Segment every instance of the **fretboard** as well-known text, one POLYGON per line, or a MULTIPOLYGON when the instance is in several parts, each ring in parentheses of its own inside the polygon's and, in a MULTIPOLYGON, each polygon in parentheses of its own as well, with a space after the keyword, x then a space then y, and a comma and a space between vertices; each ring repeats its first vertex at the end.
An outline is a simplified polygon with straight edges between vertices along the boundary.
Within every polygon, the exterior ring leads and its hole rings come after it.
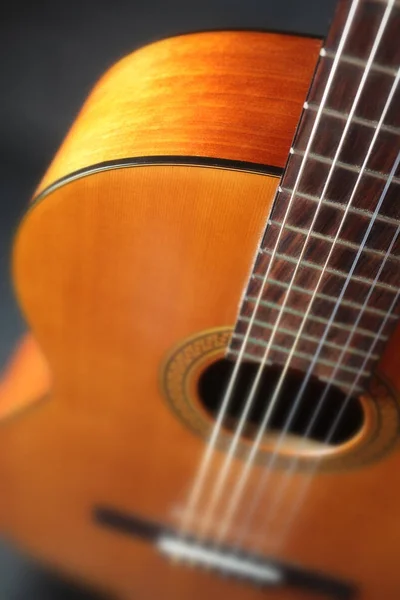
POLYGON ((394 168, 400 148, 400 86, 396 87, 400 62, 400 2, 395 1, 373 60, 367 64, 389 3, 383 0, 360 0, 345 43, 340 47, 343 32, 352 4, 349 0, 342 0, 339 6, 316 71, 289 158, 243 300, 227 356, 236 357, 241 349, 247 359, 262 359, 268 346, 267 363, 284 364, 292 350, 291 367, 306 371, 319 350, 313 374, 329 381, 335 368, 334 383, 346 391, 353 387, 356 393, 363 389, 399 317, 400 260, 400 167, 394 168), (301 327, 301 332, 294 353, 292 348, 301 327), (278 316, 279 326, 271 339, 278 316), (336 74, 328 83, 333 68, 336 74))

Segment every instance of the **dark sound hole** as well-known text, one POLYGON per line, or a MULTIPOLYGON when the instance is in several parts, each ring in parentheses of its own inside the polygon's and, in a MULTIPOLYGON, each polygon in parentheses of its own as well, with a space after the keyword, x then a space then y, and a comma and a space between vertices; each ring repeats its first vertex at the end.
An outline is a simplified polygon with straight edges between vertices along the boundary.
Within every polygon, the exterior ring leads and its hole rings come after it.
MULTIPOLYGON (((209 366, 201 375, 198 384, 199 396, 207 412, 213 417, 217 415, 235 363, 227 359, 220 359, 209 366)), ((244 437, 252 437, 262 420, 277 382, 282 371, 281 367, 273 365, 265 367, 248 419, 244 433, 244 437)), ((257 363, 244 362, 240 367, 236 385, 229 406, 224 425, 227 429, 235 430, 259 366, 257 363)), ((277 433, 284 428, 294 401, 303 381, 304 376, 302 372, 292 370, 286 375, 282 389, 271 416, 268 429, 277 433)), ((316 378, 310 378, 288 432, 295 435, 304 436, 319 400, 326 387, 326 383, 320 381, 316 378)), ((315 441, 324 442, 328 435, 338 413, 346 400, 346 394, 331 385, 308 438, 315 441)), ((364 419, 363 409, 359 400, 353 397, 347 403, 334 434, 330 441, 330 445, 339 445, 350 439, 361 429, 364 419)))

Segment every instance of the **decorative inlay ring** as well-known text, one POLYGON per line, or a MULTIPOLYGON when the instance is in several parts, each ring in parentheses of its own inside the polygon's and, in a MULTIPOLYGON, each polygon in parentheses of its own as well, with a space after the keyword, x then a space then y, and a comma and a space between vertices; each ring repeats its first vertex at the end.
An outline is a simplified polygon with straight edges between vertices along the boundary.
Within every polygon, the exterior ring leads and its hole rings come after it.
MULTIPOLYGON (((232 332, 231 328, 224 327, 200 332, 184 340, 174 347, 165 360, 161 372, 161 388, 169 406, 181 421, 196 434, 208 440, 214 422, 201 403, 197 389, 197 383, 200 375, 207 366, 224 356, 232 332)), ((400 413, 398 400, 387 382, 377 374, 372 378, 367 395, 360 398, 364 411, 364 424, 360 431, 349 441, 343 444, 313 451, 307 450, 297 454, 296 469, 303 470, 314 466, 321 470, 337 470, 357 467, 376 460, 391 450, 397 441, 400 422, 400 413)), ((293 456, 296 455, 295 445, 290 445, 283 449, 275 463, 276 468, 284 468, 293 463, 293 456)), ((274 447, 274 440, 266 436, 265 441, 260 448, 256 459, 259 464, 266 463, 274 447)), ((225 451, 232 438, 232 432, 223 429, 218 441, 218 448, 225 451)), ((238 445, 236 457, 246 458, 252 441, 243 438, 238 445)))

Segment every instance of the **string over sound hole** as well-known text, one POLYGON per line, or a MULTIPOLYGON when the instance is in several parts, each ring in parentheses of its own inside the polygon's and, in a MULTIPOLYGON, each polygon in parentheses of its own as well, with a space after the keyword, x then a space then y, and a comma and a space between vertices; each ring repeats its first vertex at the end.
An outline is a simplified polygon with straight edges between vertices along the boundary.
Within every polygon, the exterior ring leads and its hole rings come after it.
MULTIPOLYGON (((358 398, 353 397, 346 400, 346 394, 334 386, 329 388, 317 417, 311 429, 307 431, 311 420, 321 397, 324 393, 327 384, 314 377, 308 381, 295 415, 291 420, 287 433, 293 436, 304 436, 306 432, 308 440, 325 444, 337 415, 345 403, 340 421, 329 441, 329 445, 337 446, 351 440, 361 429, 364 422, 364 411, 358 398)), ((231 376, 234 364, 230 359, 222 358, 208 366, 202 373, 198 382, 198 392, 202 403, 207 412, 214 418, 217 416, 223 397, 231 376)), ((244 438, 252 438, 260 425, 267 409, 273 392, 281 374, 282 367, 274 365, 264 367, 243 434, 244 438)), ((304 380, 304 374, 296 370, 289 370, 285 377, 281 393, 271 415, 268 430, 278 434, 284 429, 288 421, 290 411, 304 380)), ((229 406, 224 424, 225 429, 235 431, 259 367, 257 363, 244 362, 240 368, 239 373, 229 406)))

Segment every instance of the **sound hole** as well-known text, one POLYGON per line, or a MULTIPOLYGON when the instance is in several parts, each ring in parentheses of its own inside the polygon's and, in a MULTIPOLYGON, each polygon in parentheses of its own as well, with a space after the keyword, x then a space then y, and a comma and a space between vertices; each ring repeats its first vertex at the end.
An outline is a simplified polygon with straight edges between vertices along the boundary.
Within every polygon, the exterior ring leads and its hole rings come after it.
MULTIPOLYGON (((340 410, 346 404, 337 427, 330 440, 330 445, 337 446, 351 439, 362 427, 364 420, 363 408, 358 398, 352 397, 346 403, 346 393, 331 385, 318 416, 307 438, 311 441, 324 443, 340 410)), ((223 358, 209 365, 202 373, 198 382, 198 391, 203 406, 212 417, 216 418, 234 366, 233 361, 223 358)), ((252 438, 262 420, 282 371, 281 367, 274 365, 264 368, 243 436, 252 438)), ((239 373, 229 406, 224 424, 225 429, 235 431, 253 382, 259 367, 257 363, 244 362, 239 369, 239 373)), ((286 375, 282 389, 270 419, 268 429, 278 434, 285 426, 295 399, 303 381, 304 373, 292 369, 286 375)), ((326 383, 310 377, 288 432, 296 436, 304 436, 319 400, 326 387, 326 383)))

